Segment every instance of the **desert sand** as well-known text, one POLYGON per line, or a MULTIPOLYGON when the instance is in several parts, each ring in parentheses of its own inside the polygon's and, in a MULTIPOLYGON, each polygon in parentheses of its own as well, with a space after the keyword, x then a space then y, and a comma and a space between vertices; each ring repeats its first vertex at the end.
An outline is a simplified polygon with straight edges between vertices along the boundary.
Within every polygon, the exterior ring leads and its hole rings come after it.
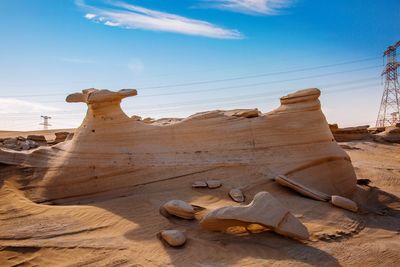
MULTIPOLYGON (((26 151, 0 150, 0 175, 1 179, 0 200, 0 266, 271 266, 399 266, 400 260, 400 144, 364 140, 336 143, 321 110, 318 99, 319 91, 313 89, 303 91, 281 98, 281 106, 274 111, 253 117, 232 116, 236 112, 214 111, 195 115, 171 125, 155 126, 128 118, 118 106, 123 97, 114 93, 96 96, 75 95, 70 102, 86 102, 89 108, 86 118, 72 139, 55 145, 26 151), (303 240, 286 237, 264 227, 261 231, 228 233, 204 230, 199 223, 211 211, 229 206, 246 206, 261 191, 268 192, 289 210, 292 215, 306 227, 310 235, 309 239, 303 240), (302 185, 327 194, 345 196, 357 203, 359 211, 355 212, 333 206, 329 201, 320 201, 304 196, 273 181, 279 175, 284 175, 302 185), (199 208, 193 220, 162 216, 159 211, 163 204, 174 199, 183 200, 199 208), (181 230, 187 238, 186 245, 174 249, 158 239, 159 232, 170 229, 181 230), (218 179, 223 186, 213 189, 192 187, 193 182, 218 179), (243 204, 234 202, 229 195, 231 189, 240 189, 246 197, 243 204), (371 179, 370 185, 356 185, 356 178, 371 179)), ((21 132, 6 133, 1 136, 29 135, 21 132)), ((50 136, 55 132, 43 132, 50 136)))

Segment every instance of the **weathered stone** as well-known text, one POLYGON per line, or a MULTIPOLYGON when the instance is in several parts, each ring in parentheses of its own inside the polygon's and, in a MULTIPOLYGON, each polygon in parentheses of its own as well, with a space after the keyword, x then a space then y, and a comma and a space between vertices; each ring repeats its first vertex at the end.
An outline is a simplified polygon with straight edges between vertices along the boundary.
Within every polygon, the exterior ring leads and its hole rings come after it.
POLYGON ((307 228, 284 206, 268 192, 258 192, 255 196, 252 202, 245 206, 231 206, 220 208, 210 212, 201 220, 200 224, 203 228, 208 230, 225 232, 230 228, 237 226, 247 227, 251 225, 256 224, 269 228, 282 235, 300 239, 309 239, 309 234, 307 228))
POLYGON ((186 237, 181 231, 177 230, 162 230, 160 234, 161 238, 169 245, 173 247, 179 247, 185 244, 186 240, 186 237))
POLYGON ((222 185, 221 181, 217 180, 208 180, 206 181, 208 188, 213 189, 221 187, 222 185))
POLYGON ((242 191, 239 189, 231 189, 229 193, 229 195, 234 201, 239 202, 239 203, 244 202, 245 198, 242 191))
POLYGON ((356 203, 353 201, 347 198, 339 196, 334 195, 331 199, 331 203, 336 206, 345 209, 355 212, 359 211, 358 210, 358 207, 356 203))
POLYGON ((195 214, 195 210, 194 210, 193 206, 184 201, 180 200, 171 200, 164 204, 162 207, 168 214, 176 216, 185 219, 193 219, 195 214))
POLYGON ((70 133, 68 132, 56 132, 55 135, 56 137, 54 141, 55 144, 62 142, 64 142, 67 138, 70 133))
POLYGON ((307 196, 317 200, 324 201, 328 201, 332 198, 330 196, 324 193, 312 188, 308 187, 297 182, 283 175, 280 175, 275 178, 276 182, 283 186, 288 187, 296 191, 305 196, 307 196))
POLYGON ((257 109, 251 109, 247 110, 240 110, 234 113, 232 116, 238 117, 251 118, 252 118, 260 116, 260 111, 257 109))
POLYGON ((27 139, 32 140, 36 142, 47 142, 46 138, 44 137, 46 136, 40 135, 28 135, 27 139))
POLYGON ((195 188, 207 188, 208 186, 206 182, 204 181, 196 181, 192 183, 192 187, 195 188))

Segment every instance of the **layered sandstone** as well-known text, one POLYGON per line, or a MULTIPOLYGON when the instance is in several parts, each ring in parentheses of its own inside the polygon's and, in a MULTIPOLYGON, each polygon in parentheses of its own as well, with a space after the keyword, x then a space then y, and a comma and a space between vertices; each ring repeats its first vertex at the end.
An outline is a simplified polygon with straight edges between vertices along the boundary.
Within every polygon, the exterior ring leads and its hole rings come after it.
POLYGON ((337 145, 321 110, 319 101, 320 91, 316 89, 307 89, 282 97, 280 107, 268 113, 255 116, 237 116, 236 112, 214 111, 199 113, 172 124, 164 125, 152 125, 128 116, 121 110, 120 103, 123 98, 136 95, 136 90, 121 90, 115 93, 107 90, 89 89, 66 97, 68 102, 82 102, 88 104, 88 110, 82 125, 76 130, 74 138, 50 147, 42 147, 29 152, 23 152, 0 150, 0 163, 25 166, 34 168, 34 179, 25 182, 23 186, 18 181, 14 181, 15 185, 24 191, 29 198, 37 202, 65 203, 93 197, 111 197, 123 194, 135 186, 202 173, 206 173, 211 179, 218 179, 221 173, 238 168, 245 168, 269 180, 281 174, 306 186, 329 195, 351 196, 356 186, 356 178, 349 156, 337 145))

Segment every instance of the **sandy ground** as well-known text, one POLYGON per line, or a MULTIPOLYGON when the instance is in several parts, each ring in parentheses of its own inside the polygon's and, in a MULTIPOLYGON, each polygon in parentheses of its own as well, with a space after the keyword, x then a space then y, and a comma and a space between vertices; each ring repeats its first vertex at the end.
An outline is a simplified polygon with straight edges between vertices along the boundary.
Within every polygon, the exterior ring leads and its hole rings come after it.
MULTIPOLYGON (((250 172, 244 167, 214 171, 212 175, 218 175, 224 185, 217 189, 191 189, 192 181, 213 178, 205 172, 133 187, 123 196, 111 199, 93 199, 85 202, 54 206, 36 204, 26 198, 11 180, 31 179, 32 171, 26 168, 0 166, 0 266, 227 266, 400 266, 400 145, 358 141, 345 143, 358 177, 371 179, 371 186, 359 186, 354 199, 359 203, 360 212, 356 214, 325 203, 306 198, 250 172), (291 210, 307 227, 311 234, 311 240, 303 242, 283 237, 269 231, 257 234, 237 235, 210 232, 199 229, 198 220, 167 219, 159 214, 159 206, 171 199, 181 199, 206 208, 198 217, 217 207, 236 204, 228 197, 229 188, 242 187, 248 203, 258 191, 269 191, 291 210), (188 237, 187 245, 179 249, 167 247, 157 239, 157 233, 164 229, 181 229, 188 237)), ((27 133, 13 132, 23 136, 27 133)), ((0 137, 9 134, 2 132, 0 137)))

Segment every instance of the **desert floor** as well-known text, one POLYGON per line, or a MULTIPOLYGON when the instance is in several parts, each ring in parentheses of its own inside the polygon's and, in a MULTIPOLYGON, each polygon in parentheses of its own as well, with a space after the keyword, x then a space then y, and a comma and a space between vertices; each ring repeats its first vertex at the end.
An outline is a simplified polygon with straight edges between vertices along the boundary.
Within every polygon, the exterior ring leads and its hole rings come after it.
MULTIPOLYGON (((111 199, 90 199, 84 202, 65 205, 51 205, 37 204, 27 199, 10 179, 28 179, 32 173, 31 169, 8 166, 0 166, 0 266, 214 266, 400 266, 400 145, 360 141, 341 143, 352 159, 358 178, 368 178, 373 182, 368 186, 358 186, 354 200, 359 204, 360 212, 354 213, 334 207, 330 204, 305 198, 262 177, 247 172, 245 167, 219 171, 223 186, 217 189, 191 189, 192 181, 210 178, 208 173, 199 173, 132 187, 126 195, 111 199), (199 219, 207 210, 226 205, 237 205, 228 196, 229 189, 240 186, 246 195, 247 204, 258 191, 269 191, 291 210, 307 227, 312 235, 309 241, 298 241, 280 236, 270 231, 254 234, 238 235, 210 232, 200 229, 197 220, 168 219, 160 215, 159 208, 164 202, 173 199, 181 199, 207 209, 198 215, 199 219), (186 233, 188 241, 184 247, 178 249, 167 247, 156 236, 162 229, 180 229, 186 233)), ((21 132, 0 132, 0 137, 32 134, 21 132)), ((54 133, 47 132, 48 137, 54 133)))

